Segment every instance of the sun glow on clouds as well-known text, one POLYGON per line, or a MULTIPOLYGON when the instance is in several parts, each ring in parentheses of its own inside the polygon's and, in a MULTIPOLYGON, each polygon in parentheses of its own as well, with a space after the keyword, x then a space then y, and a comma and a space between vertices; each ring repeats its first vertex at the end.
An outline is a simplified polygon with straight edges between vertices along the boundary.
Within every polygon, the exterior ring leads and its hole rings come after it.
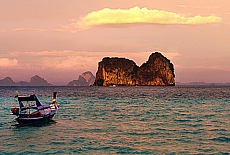
POLYGON ((80 30, 87 29, 100 26, 101 27, 111 27, 118 26, 116 27, 128 26, 136 24, 152 24, 173 25, 177 24, 186 25, 193 25, 202 24, 217 23, 221 22, 222 19, 220 17, 212 15, 208 16, 199 16, 199 15, 192 17, 187 17, 182 14, 179 14, 162 10, 150 10, 147 8, 140 8, 138 6, 128 9, 115 9, 105 8, 101 10, 97 11, 94 11, 76 21, 71 23, 71 24, 63 26, 63 28, 67 31, 76 32, 80 30))
POLYGON ((18 60, 16 59, 2 58, 0 58, 0 67, 13 67, 18 65, 18 60))
MULTIPOLYGON (((126 58, 132 60, 138 64, 136 65, 140 65, 147 61, 150 54, 154 52, 155 51, 140 52, 136 53, 130 52, 90 52, 78 51, 65 50, 61 51, 44 51, 36 52, 38 51, 30 52, 17 52, 17 51, 9 53, 7 56, 9 58, 1 58, 0 61, 0 67, 5 67, 14 66, 14 68, 22 69, 49 70, 75 71, 88 71, 86 70, 96 71, 99 60, 100 61, 105 57, 115 57, 126 58), (11 57, 13 56, 14 58, 11 57)), ((168 53, 160 52, 166 57, 171 60, 175 57, 180 56, 180 54, 178 53, 168 53)))

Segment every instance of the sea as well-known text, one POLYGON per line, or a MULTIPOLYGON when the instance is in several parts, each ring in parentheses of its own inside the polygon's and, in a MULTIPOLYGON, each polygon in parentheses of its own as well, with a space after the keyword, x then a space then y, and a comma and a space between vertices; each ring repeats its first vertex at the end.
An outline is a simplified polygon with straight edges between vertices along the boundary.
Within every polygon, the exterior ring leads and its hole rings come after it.
POLYGON ((164 87, 143 86, 133 87, 69 87, 61 86, 39 87, 0 87, 0 154, 8 155, 39 154, 82 154, 99 155, 142 154, 146 155, 150 154, 185 155, 189 154, 194 155, 230 155, 230 86, 186 86, 164 87), (19 95, 27 95, 35 93, 40 101, 45 104, 51 103, 52 99, 52 93, 57 91, 57 101, 59 105, 59 111, 54 117, 52 122, 46 124, 31 126, 13 126, 15 123, 15 115, 11 115, 11 108, 19 106, 15 97, 17 91, 19 95))

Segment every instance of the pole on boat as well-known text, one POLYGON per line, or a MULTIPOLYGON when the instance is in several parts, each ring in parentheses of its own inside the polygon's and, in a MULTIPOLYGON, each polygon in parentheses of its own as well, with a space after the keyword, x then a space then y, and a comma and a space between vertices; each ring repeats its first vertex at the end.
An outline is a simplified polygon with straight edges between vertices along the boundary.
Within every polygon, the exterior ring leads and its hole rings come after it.
POLYGON ((16 94, 15 98, 18 97, 18 90, 16 90, 16 94))
POLYGON ((53 102, 56 102, 57 92, 53 92, 53 102))

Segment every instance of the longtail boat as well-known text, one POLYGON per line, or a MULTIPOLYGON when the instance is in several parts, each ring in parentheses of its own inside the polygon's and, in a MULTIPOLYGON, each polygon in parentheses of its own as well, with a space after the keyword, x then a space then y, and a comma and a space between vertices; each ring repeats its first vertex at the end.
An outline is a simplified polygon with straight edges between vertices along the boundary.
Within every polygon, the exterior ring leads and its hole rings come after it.
POLYGON ((19 123, 15 125, 26 125, 42 123, 47 123, 51 121, 54 116, 57 112, 59 107, 57 101, 56 103, 57 92, 54 92, 53 95, 53 99, 51 103, 52 104, 46 105, 48 104, 41 104, 41 102, 40 102, 35 94, 26 96, 21 96, 17 95, 15 96, 18 100, 19 108, 12 108, 11 110, 12 114, 17 116, 17 118, 15 120, 19 123))

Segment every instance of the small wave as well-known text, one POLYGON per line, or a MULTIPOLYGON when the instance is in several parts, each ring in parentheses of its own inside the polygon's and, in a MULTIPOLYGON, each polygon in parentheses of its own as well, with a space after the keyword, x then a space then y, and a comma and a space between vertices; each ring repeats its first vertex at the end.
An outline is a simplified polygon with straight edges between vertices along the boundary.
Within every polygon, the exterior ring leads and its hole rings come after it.
POLYGON ((230 142, 230 138, 226 137, 216 137, 218 138, 213 138, 213 141, 224 142, 230 143, 228 142, 230 142))

